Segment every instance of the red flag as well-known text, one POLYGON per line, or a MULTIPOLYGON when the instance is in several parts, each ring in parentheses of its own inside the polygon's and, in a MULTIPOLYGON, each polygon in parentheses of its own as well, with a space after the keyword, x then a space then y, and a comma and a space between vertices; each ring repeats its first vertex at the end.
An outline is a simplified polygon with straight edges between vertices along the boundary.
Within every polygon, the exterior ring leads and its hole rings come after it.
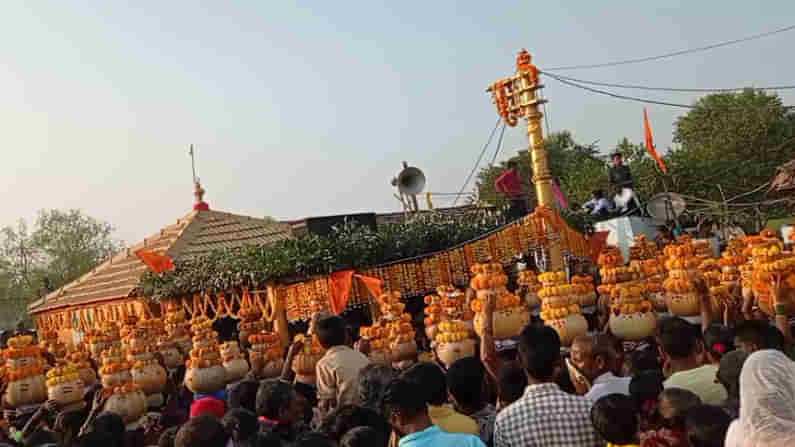
POLYGON ((597 263, 599 255, 606 244, 609 233, 609 231, 600 231, 598 232, 594 232, 588 239, 590 251, 590 255, 594 263, 597 263))
POLYGON ((170 257, 164 254, 160 254, 149 250, 140 249, 135 251, 136 256, 154 273, 160 273, 168 271, 173 271, 175 267, 170 257))
POLYGON ((341 314, 346 308, 350 295, 354 270, 346 270, 332 273, 328 278, 329 293, 329 297, 328 297, 331 310, 337 315, 341 314))
POLYGON ((653 142, 652 133, 648 119, 647 111, 644 107, 645 136, 646 140, 646 146, 649 153, 653 159, 657 162, 658 166, 663 173, 667 173, 667 167, 662 159, 657 152, 653 142))

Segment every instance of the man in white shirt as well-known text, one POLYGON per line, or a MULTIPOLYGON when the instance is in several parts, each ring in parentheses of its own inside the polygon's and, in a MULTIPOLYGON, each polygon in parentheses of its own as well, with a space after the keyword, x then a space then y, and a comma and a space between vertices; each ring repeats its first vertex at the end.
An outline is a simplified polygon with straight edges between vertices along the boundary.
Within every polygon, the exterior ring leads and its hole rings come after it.
POLYGON ((570 363, 577 370, 569 372, 578 394, 582 394, 592 403, 604 396, 615 393, 629 395, 629 385, 632 377, 618 377, 613 374, 612 370, 617 370, 616 365, 618 357, 615 351, 612 337, 607 334, 596 334, 576 337, 572 343, 570 363))

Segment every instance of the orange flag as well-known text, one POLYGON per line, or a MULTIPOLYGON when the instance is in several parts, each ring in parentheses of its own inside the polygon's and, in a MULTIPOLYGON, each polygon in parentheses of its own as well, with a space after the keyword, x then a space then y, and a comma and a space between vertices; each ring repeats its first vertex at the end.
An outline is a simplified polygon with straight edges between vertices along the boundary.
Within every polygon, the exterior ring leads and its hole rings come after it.
POLYGON ((382 286, 382 281, 377 278, 356 274, 356 278, 360 279, 374 299, 378 299, 383 293, 382 286))
POLYGON ((658 166, 663 173, 667 173, 667 167, 662 159, 657 152, 653 142, 652 133, 650 126, 646 109, 644 107, 644 114, 645 132, 646 144, 647 150, 653 159, 657 162, 658 166))
POLYGON ((341 314, 345 309, 350 295, 354 270, 346 270, 332 273, 329 277, 328 281, 329 291, 329 304, 332 311, 337 315, 341 314))
POLYGON ((136 256, 154 273, 161 273, 167 271, 173 271, 175 267, 170 257, 164 254, 159 254, 148 250, 140 249, 135 252, 136 256))
POLYGON ((590 256, 595 264, 598 260, 599 255, 606 244, 609 233, 609 231, 598 231, 600 232, 595 232, 590 236, 588 240, 590 248, 590 256))

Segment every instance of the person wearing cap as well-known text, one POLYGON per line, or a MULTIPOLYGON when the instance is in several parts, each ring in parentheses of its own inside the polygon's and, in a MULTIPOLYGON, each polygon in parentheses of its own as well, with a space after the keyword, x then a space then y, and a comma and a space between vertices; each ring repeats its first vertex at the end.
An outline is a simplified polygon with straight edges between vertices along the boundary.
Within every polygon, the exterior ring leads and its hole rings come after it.
POLYGON ((223 418, 226 410, 224 401, 213 397, 203 397, 193 402, 190 407, 190 418, 192 419, 207 414, 213 415, 218 419, 223 418))

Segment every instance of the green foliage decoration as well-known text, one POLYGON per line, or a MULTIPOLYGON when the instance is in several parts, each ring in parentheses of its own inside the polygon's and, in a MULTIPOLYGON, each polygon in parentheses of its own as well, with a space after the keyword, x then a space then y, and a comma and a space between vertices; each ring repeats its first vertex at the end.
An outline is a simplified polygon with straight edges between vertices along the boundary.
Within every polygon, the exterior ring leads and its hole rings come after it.
POLYGON ((447 249, 482 236, 506 224, 502 215, 486 215, 459 217, 450 217, 439 214, 419 215, 404 223, 380 225, 376 231, 350 222, 334 229, 328 236, 310 235, 280 241, 264 246, 252 246, 214 251, 204 256, 175 261, 175 271, 158 274, 148 272, 143 275, 139 288, 142 295, 156 298, 181 296, 202 291, 223 291, 244 286, 258 288, 274 281, 292 281, 345 269, 368 267, 429 254, 447 249))

